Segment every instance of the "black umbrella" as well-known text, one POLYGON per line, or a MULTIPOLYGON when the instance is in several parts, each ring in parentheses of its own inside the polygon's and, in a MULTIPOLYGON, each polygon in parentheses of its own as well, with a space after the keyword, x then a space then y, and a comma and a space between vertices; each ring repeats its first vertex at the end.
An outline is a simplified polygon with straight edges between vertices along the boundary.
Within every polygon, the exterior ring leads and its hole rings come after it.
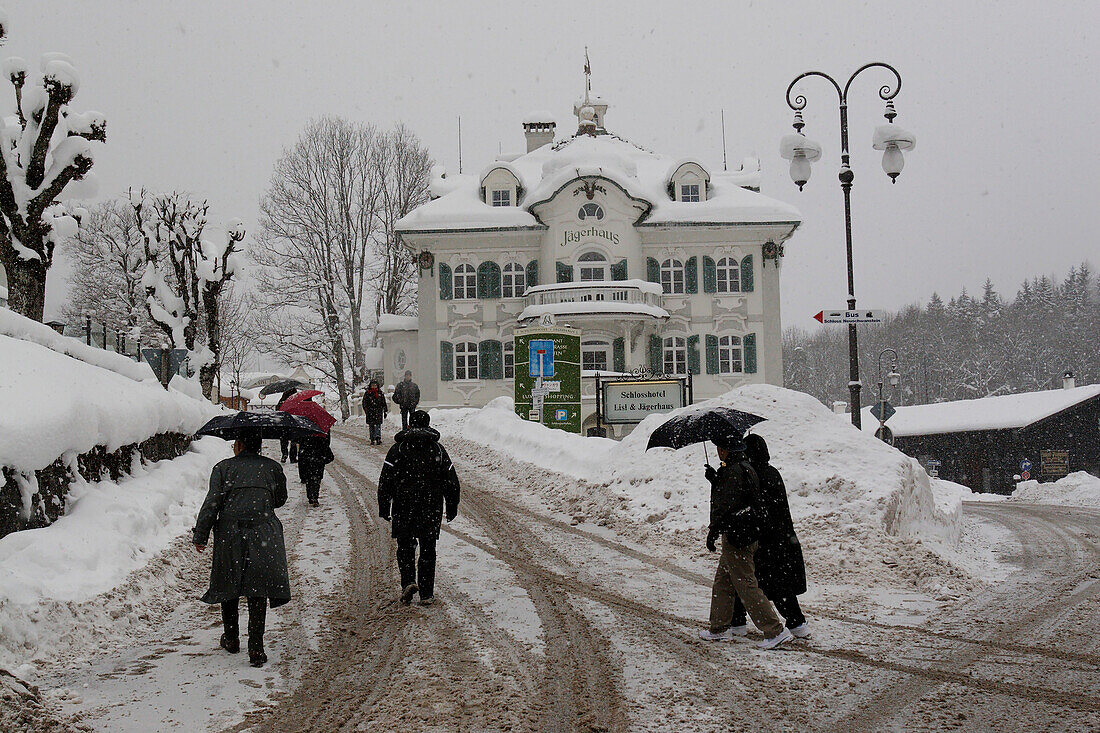
POLYGON ((233 415, 220 415, 213 418, 197 431, 197 435, 208 435, 234 441, 243 432, 258 432, 261 438, 303 437, 309 435, 314 435, 320 432, 318 426, 306 418, 279 411, 262 413, 241 411, 233 415))
POLYGON ((260 390, 259 395, 262 396, 289 391, 296 391, 309 386, 309 385, 299 380, 287 378, 267 385, 260 390))
POLYGON ((750 427, 766 419, 756 415, 727 407, 717 407, 704 411, 700 410, 692 411, 672 417, 661 425, 651 434, 646 450, 655 447, 667 447, 678 449, 696 443, 726 438, 741 438, 750 427))

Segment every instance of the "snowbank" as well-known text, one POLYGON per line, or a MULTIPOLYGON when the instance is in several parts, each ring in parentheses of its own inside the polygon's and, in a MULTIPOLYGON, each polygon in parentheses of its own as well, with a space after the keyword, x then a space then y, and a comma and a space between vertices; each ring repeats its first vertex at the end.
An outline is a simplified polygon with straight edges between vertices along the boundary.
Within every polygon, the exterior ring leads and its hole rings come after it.
MULTIPOLYGON (((0 335, 0 464, 27 473, 44 468, 65 454, 81 454, 100 444, 110 452, 123 445, 141 442, 156 434, 168 432, 192 433, 218 411, 216 407, 173 390, 167 391, 154 380, 135 382, 136 375, 123 375, 121 364, 100 365, 118 358, 136 367, 148 368, 111 353, 100 350, 74 358, 36 342, 0 335)), ((54 334, 58 339, 79 344, 54 334)))
MULTIPOLYGON (((11 533, 0 540, 0 666, 15 668, 53 644, 60 648, 82 618, 77 605, 117 586, 131 573, 146 564, 192 525, 202 501, 213 464, 229 455, 229 443, 213 438, 204 438, 194 443, 191 451, 175 459, 134 467, 134 473, 116 482, 106 480, 88 484, 78 478, 70 490, 66 514, 48 527, 11 533)), ((120 604, 115 613, 127 611, 120 604)))
POLYGON ((1053 504, 1069 506, 1095 507, 1100 508, 1100 478, 1080 470, 1052 483, 1040 483, 1035 480, 1020 482, 1010 498, 1011 501, 1045 504, 1053 504))

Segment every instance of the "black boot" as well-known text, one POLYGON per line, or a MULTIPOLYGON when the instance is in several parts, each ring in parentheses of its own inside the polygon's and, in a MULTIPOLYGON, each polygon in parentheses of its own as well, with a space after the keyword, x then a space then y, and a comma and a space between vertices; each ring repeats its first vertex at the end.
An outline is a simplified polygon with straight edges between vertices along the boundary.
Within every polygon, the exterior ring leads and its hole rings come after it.
POLYGON ((240 649, 240 645, 239 638, 230 638, 223 634, 220 640, 220 644, 221 648, 225 649, 228 653, 233 654, 239 653, 240 649))

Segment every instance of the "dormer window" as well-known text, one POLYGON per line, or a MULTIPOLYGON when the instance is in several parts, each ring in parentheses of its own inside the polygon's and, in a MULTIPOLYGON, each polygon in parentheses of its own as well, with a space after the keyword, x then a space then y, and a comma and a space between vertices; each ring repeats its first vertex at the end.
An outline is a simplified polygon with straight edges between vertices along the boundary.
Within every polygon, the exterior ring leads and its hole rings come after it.
POLYGON ((680 191, 681 191, 680 200, 684 202, 698 202, 701 200, 700 189, 700 184, 696 183, 687 184, 681 184, 680 191))
POLYGON ((504 207, 511 206, 511 190, 507 189, 493 189, 491 195, 491 205, 495 207, 504 207))
POLYGON ((687 161, 678 165, 670 174, 668 180, 668 194, 674 201, 695 203, 707 201, 710 178, 709 173, 699 164, 691 161, 687 161))

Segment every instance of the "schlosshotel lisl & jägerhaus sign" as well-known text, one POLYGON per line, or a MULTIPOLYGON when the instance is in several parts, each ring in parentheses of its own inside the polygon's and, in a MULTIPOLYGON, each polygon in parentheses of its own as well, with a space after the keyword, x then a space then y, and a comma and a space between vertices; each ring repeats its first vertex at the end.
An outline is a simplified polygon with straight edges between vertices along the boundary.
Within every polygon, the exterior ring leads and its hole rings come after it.
POLYGON ((639 423, 649 414, 666 413, 684 406, 685 402, 684 386, 681 380, 655 380, 651 381, 610 382, 603 383, 604 393, 604 420, 609 423, 639 423))

